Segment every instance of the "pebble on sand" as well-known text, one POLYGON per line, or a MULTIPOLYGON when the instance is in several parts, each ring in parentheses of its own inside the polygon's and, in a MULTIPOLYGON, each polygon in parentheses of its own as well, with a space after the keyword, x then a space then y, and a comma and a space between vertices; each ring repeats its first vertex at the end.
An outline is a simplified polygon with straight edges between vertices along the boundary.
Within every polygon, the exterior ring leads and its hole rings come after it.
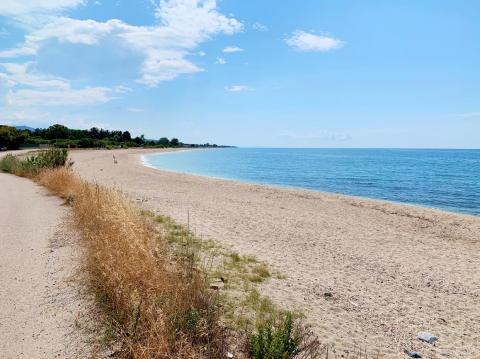
POLYGON ((422 355, 418 352, 413 351, 409 351, 405 350, 405 352, 409 357, 414 358, 422 358, 422 355))
POLYGON ((438 342, 438 337, 428 332, 420 332, 419 334, 418 332, 417 338, 422 341, 426 342, 430 344, 434 344, 437 340, 438 342))

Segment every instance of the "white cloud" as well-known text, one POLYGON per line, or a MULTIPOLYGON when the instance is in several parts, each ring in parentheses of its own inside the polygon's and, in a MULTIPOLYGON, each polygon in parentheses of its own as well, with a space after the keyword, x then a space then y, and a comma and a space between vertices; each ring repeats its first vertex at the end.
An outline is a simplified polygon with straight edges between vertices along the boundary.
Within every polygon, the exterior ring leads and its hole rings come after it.
POLYGON ((72 8, 84 3, 84 0, 2 0, 0 3, 0 16, 17 16, 39 14, 50 14, 53 12, 59 12, 67 9, 72 8))
POLYGON ((343 47, 346 43, 342 41, 328 36, 317 35, 303 31, 297 30, 289 37, 284 40, 290 46, 297 50, 302 51, 311 51, 326 52, 343 47))
POLYGON ((206 52, 202 51, 201 51, 197 53, 198 55, 198 56, 202 57, 206 56, 206 52))
POLYGON ((226 91, 231 92, 241 92, 250 90, 251 89, 247 86, 243 85, 233 85, 229 86, 226 86, 225 89, 226 91))
POLYGON ((225 59, 220 57, 217 57, 215 64, 223 65, 227 63, 225 59))
POLYGON ((0 51, 0 58, 12 58, 22 56, 35 55, 38 49, 38 46, 29 46, 26 44, 20 47, 11 49, 3 50, 0 51))
POLYGON ((86 87, 88 88, 61 90, 51 90, 47 91, 43 90, 27 89, 22 89, 14 91, 10 91, 7 95, 6 100, 9 105, 14 106, 65 106, 69 105, 82 106, 94 105, 110 101, 112 98, 109 94, 111 93, 111 89, 103 87, 86 87))
POLYGON ((2 114, 2 118, 12 123, 22 124, 36 122, 40 122, 44 120, 50 116, 50 114, 41 111, 31 110, 20 110, 16 111, 10 111, 6 113, 2 114))
POLYGON ((4 68, 6 72, 4 73, 0 73, 0 78, 4 78, 10 87, 18 85, 45 89, 52 88, 60 90, 68 90, 70 86, 67 80, 60 78, 42 74, 39 73, 34 70, 34 63, 30 62, 30 63, 21 64, 15 63, 0 63, 0 66, 4 68))
MULTIPOLYGON (((26 35, 24 43, 17 48, 0 51, 0 57, 12 57, 35 54, 47 40, 55 39, 60 43, 66 42, 75 44, 96 45, 106 38, 119 43, 136 54, 142 54, 144 58, 140 71, 142 76, 139 82, 155 87, 159 82, 170 80, 184 74, 189 74, 204 71, 199 67, 186 58, 197 46, 218 34, 233 34, 242 30, 243 26, 238 20, 226 16, 217 11, 215 0, 160 0, 155 9, 155 15, 159 21, 159 25, 153 26, 133 26, 116 19, 100 22, 92 20, 80 20, 57 16, 49 19, 47 23, 31 31, 26 35)), ((74 0, 58 0, 57 9, 70 5, 82 3, 74 0)))
POLYGON ((132 89, 126 86, 122 85, 118 85, 113 88, 113 91, 116 93, 122 94, 125 93, 132 91, 132 89))
POLYGON ((229 47, 225 47, 223 50, 224 53, 229 53, 242 52, 245 50, 241 48, 236 46, 227 46, 229 47))
POLYGON ((5 101, 9 109, 14 110, 26 106, 38 106, 71 105, 82 106, 93 105, 107 102, 114 98, 112 94, 125 92, 128 88, 122 86, 118 86, 112 89, 105 87, 87 87, 78 89, 72 88, 70 82, 66 79, 36 72, 35 63, 30 62, 24 64, 4 63, 0 65, 6 72, 0 72, 0 83, 4 83, 6 88, 5 101))
POLYGON ((253 29, 257 31, 263 32, 268 31, 268 27, 265 25, 258 22, 255 22, 252 26, 253 29))

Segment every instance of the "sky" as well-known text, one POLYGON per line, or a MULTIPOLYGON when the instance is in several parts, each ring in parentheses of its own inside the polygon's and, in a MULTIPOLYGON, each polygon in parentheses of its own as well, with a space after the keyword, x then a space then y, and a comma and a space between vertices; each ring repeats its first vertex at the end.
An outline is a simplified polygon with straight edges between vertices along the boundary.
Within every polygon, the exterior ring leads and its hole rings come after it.
POLYGON ((370 0, 72 0, 0 0, 0 123, 44 127, 58 122, 73 128, 99 127, 131 131, 133 135, 145 134, 146 138, 175 137, 186 143, 213 143, 252 147, 337 147, 480 148, 480 3, 476 0, 402 0, 392 1, 370 0))

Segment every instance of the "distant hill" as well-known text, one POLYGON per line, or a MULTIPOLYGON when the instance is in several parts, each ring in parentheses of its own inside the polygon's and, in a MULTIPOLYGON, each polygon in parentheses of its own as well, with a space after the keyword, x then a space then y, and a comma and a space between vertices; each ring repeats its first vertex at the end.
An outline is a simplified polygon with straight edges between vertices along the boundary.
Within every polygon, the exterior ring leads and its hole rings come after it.
POLYGON ((22 126, 16 126, 14 127, 18 130, 26 130, 33 131, 36 129, 28 126, 24 126, 24 125, 22 126))

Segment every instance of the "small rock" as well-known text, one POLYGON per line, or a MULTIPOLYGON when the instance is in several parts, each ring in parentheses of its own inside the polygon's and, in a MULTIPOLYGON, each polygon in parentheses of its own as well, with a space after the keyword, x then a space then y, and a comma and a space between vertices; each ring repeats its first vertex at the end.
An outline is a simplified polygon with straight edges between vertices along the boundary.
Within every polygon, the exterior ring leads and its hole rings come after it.
POLYGON ((418 352, 413 351, 409 351, 405 350, 405 352, 409 357, 414 358, 422 358, 422 355, 418 352))
POLYGON ((331 292, 325 292, 324 295, 325 298, 332 298, 332 296, 333 296, 331 292))
POLYGON ((234 358, 234 357, 233 353, 228 352, 226 356, 228 356, 226 357, 230 359, 234 358))
POLYGON ((420 332, 419 334, 418 332, 417 338, 422 341, 426 342, 430 344, 434 344, 437 340, 438 342, 438 337, 428 332, 420 332))

